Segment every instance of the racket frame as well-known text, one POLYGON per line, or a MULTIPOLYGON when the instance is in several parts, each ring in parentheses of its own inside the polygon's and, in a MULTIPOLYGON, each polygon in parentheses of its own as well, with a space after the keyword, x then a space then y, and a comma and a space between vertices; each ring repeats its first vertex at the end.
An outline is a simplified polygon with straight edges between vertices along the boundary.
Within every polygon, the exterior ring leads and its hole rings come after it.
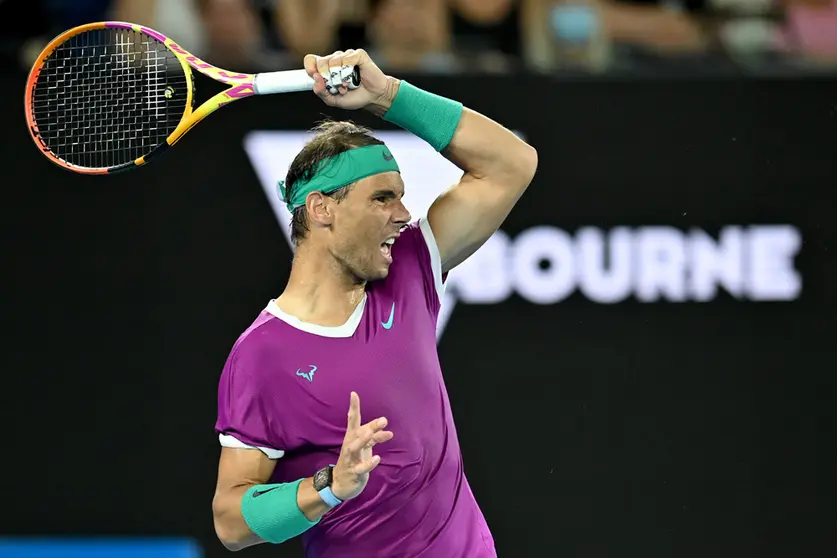
MULTIPOLYGON (((313 89, 314 81, 305 70, 290 70, 253 74, 230 72, 207 63, 188 52, 170 38, 148 27, 125 22, 108 21, 82 25, 66 31, 54 38, 41 52, 29 73, 25 93, 25 111, 28 129, 33 140, 47 158, 59 166, 77 173, 94 175, 115 173, 136 168, 155 158, 177 142, 198 123, 220 108, 234 101, 255 95, 308 91, 313 89), (37 81, 46 61, 60 45, 74 37, 87 32, 110 29, 134 31, 151 37, 166 47, 178 60, 185 75, 187 95, 184 111, 179 123, 164 142, 155 147, 148 153, 134 160, 113 167, 93 168, 76 165, 57 156, 42 139, 34 114, 33 100, 37 81), (194 83, 192 69, 214 80, 230 86, 194 108, 194 83)), ((354 68, 352 88, 357 87, 360 81, 358 69, 354 68)))

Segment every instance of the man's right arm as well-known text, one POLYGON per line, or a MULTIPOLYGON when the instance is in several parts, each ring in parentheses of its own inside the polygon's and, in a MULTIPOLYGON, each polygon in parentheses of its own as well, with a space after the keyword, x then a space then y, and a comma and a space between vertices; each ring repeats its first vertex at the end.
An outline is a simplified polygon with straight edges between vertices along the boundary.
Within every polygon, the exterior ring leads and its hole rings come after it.
MULTIPOLYGON (((245 519, 242 505, 245 497, 252 487, 266 484, 273 473, 276 462, 257 449, 243 449, 223 447, 219 463, 218 478, 213 503, 214 525, 217 537, 227 549, 234 551, 265 542, 262 538, 253 532, 245 519)), ((276 510, 276 516, 289 515, 301 511, 307 521, 314 523, 318 521, 330 508, 314 489, 312 478, 306 478, 299 483, 295 502, 284 498, 283 502, 290 507, 295 503, 299 510, 276 510)), ((271 485, 261 489, 266 490, 273 486, 280 487, 282 485, 271 485)), ((268 492, 258 498, 268 499, 268 492)))
MULTIPOLYGON (((224 446, 221 453, 216 491, 213 501, 213 515, 216 534, 227 549, 235 551, 264 542, 278 544, 298 535, 315 525, 331 508, 314 488, 312 477, 285 484, 267 484, 273 473, 276 461, 261 450, 224 446)), ((388 422, 384 416, 361 425, 360 401, 357 393, 351 392, 347 429, 333 473, 331 491, 338 502, 354 498, 362 492, 368 482, 370 473, 380 462, 380 457, 372 452, 374 445, 392 440, 393 433, 384 429, 388 422)))

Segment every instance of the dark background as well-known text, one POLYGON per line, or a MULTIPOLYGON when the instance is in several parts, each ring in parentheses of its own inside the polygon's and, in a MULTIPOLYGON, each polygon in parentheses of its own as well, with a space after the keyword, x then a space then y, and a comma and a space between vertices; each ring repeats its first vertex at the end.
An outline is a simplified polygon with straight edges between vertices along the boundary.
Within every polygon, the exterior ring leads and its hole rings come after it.
MULTIPOLYGON (((804 283, 796 302, 742 302, 724 294, 709 303, 596 304, 576 295, 556 305, 538 306, 516 297, 497 305, 457 305, 439 347, 470 480, 503 557, 829 557, 837 555, 835 504, 835 380, 837 188, 837 81, 824 79, 562 80, 541 77, 451 78, 416 76, 409 81, 462 102, 523 133, 540 154, 540 167, 532 186, 503 227, 511 235, 543 223, 563 228, 662 225, 716 231, 724 225, 789 223, 799 228, 804 242, 796 263, 804 283)), ((19 536, 187 536, 200 541, 208 558, 226 555, 213 533, 211 507, 219 448, 214 432, 217 380, 231 344, 271 297, 279 295, 290 268, 290 251, 241 144, 251 129, 306 129, 325 115, 387 128, 384 122, 328 109, 310 94, 248 99, 213 114, 161 159, 133 173, 103 178, 76 176, 48 163, 28 138, 23 115, 23 73, 0 76, 0 167, 3 171, 4 380, 0 395, 3 431, 3 513, 0 534, 19 536)), ((245 556, 301 556, 295 544, 245 550, 245 556)))

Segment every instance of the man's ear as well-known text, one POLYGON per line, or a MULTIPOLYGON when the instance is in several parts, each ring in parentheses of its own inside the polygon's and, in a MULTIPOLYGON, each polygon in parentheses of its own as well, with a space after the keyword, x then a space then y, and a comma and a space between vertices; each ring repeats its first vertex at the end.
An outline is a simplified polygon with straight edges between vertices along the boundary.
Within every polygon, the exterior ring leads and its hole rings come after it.
POLYGON ((318 191, 315 191, 308 194, 306 198, 306 208, 310 222, 315 225, 323 227, 327 227, 333 224, 334 216, 334 200, 318 191))

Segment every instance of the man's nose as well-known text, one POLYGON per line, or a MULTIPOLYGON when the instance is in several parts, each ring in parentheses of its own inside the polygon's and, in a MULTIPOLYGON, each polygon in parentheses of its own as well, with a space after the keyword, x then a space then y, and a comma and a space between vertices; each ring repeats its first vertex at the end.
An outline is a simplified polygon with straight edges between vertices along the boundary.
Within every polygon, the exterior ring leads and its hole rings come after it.
POLYGON ((393 222, 401 224, 406 224, 410 222, 411 218, 410 213, 404 205, 400 199, 395 203, 397 204, 395 210, 393 214, 393 222))

